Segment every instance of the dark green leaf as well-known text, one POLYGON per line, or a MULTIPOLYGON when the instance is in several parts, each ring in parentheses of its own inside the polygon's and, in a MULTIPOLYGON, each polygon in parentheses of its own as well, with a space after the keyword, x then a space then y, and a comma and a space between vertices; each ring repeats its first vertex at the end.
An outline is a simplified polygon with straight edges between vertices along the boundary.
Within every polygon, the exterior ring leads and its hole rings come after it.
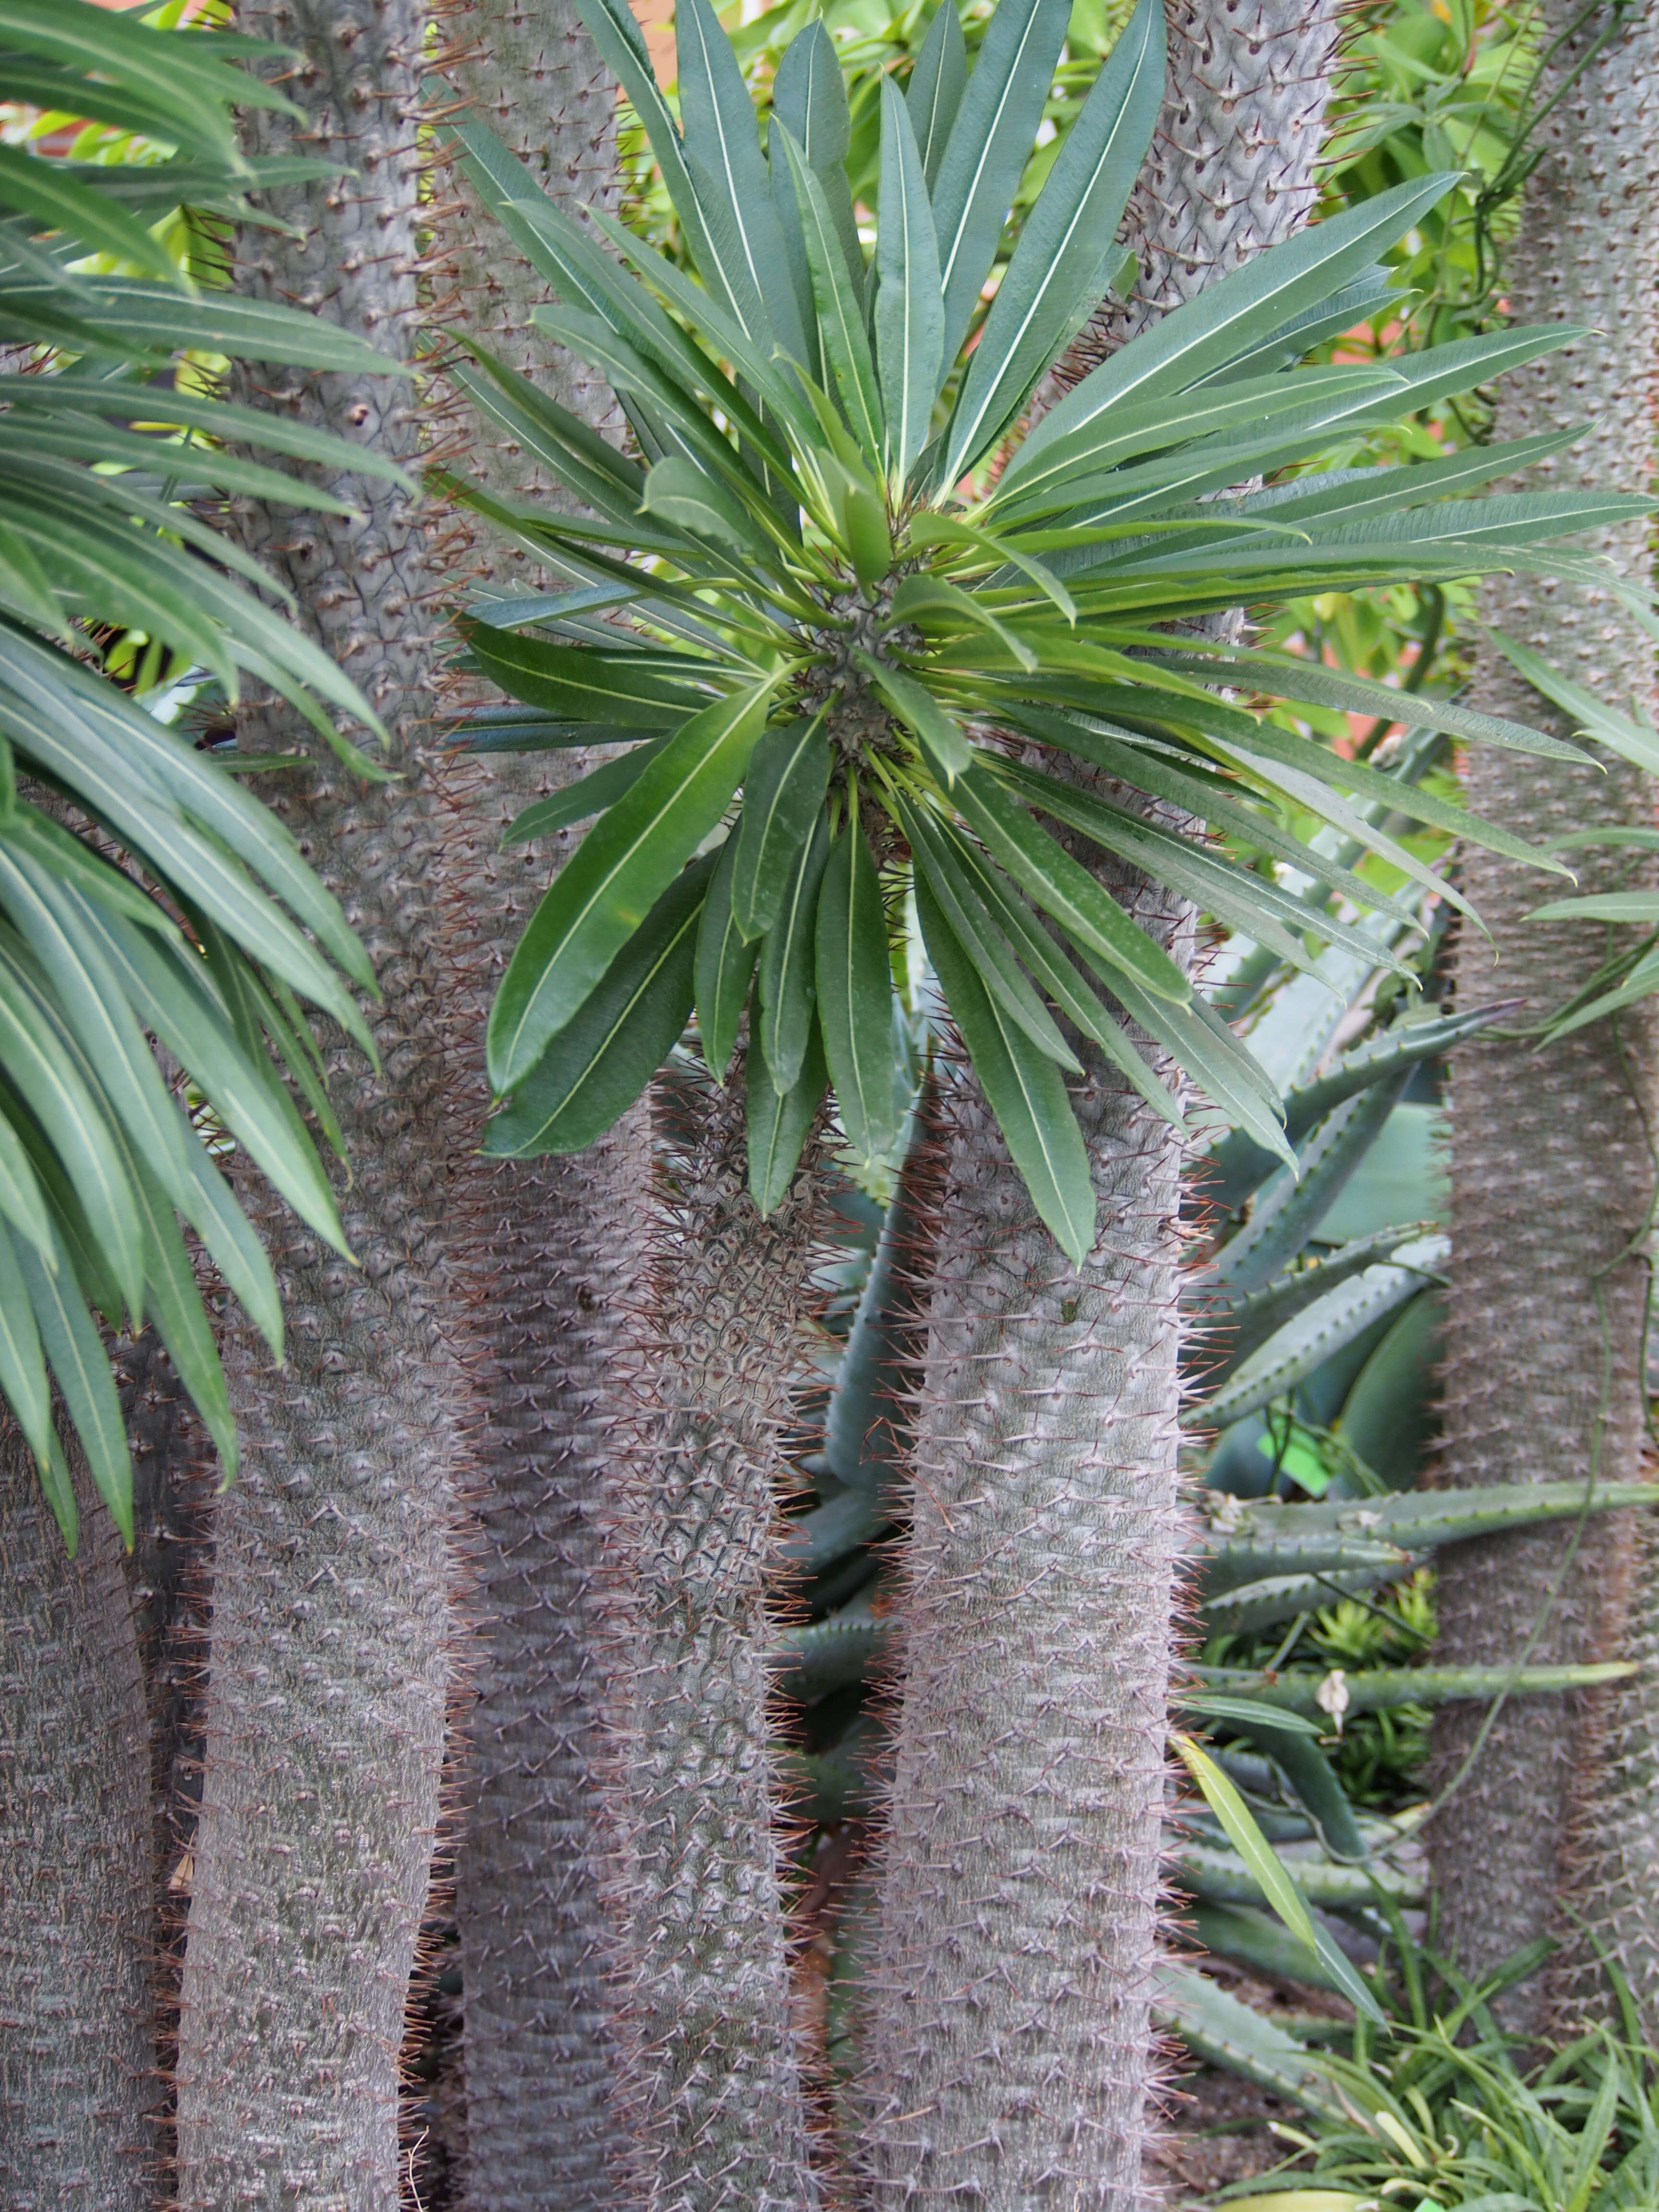
POLYGON ((1164 91, 1165 61, 1163 13, 1159 0, 1141 0, 1069 132, 1036 203, 1027 216, 975 352, 951 424, 937 480, 952 484, 1002 436, 1040 376, 1098 301, 1125 204, 1152 137, 1164 91))
POLYGON ((636 745, 620 758, 608 760, 580 778, 521 811, 503 833, 504 848, 551 835, 604 811, 629 791, 668 740, 663 738, 636 745))
POLYGON ((890 75, 881 78, 881 161, 876 264, 879 283, 875 302, 874 327, 892 476, 902 485, 928 440, 932 410, 945 370, 945 329, 938 246, 921 156, 912 134, 908 112, 890 75))
MULTIPOLYGON (((0 1223, 0 1386, 19 1429, 40 1468, 48 1466, 55 1440, 49 1383, 36 1323, 15 1245, 9 1231, 0 1223)), ((56 1243, 48 1231, 46 1247, 55 1265, 56 1243)))
POLYGON ((568 1021, 655 901, 720 820, 744 771, 777 678, 769 678, 706 708, 682 727, 626 794, 595 826, 544 898, 513 956, 492 1008, 488 1032, 490 1080, 498 1094, 513 1089, 538 1062, 551 1037, 568 1021))
POLYGON ((916 878, 917 905, 927 951, 982 1089, 1038 1213, 1076 1267, 1085 1265, 1095 1238, 1096 1202, 1086 1152, 1059 1068, 1036 1048, 984 988, 968 957, 951 930, 923 875, 916 878))
POLYGON ((758 940, 747 938, 738 925, 732 907, 732 890, 736 853, 736 837, 731 835, 721 846, 700 922, 695 972, 697 1019, 705 1061, 713 1075, 722 1081, 732 1054, 759 951, 758 940))
POLYGON ((775 118, 772 134, 787 160, 798 199, 804 240, 823 348, 847 419, 867 458, 879 465, 883 452, 882 401, 865 325, 860 295, 847 266, 823 190, 786 127, 775 118))
POLYGON ((810 836, 800 849, 780 903, 776 921, 761 945, 758 979, 760 1019, 757 1026, 773 1085, 781 1097, 793 1090, 804 1066, 809 1042, 816 1034, 815 921, 820 888, 830 848, 828 819, 821 810, 815 815, 810 836))
POLYGON ((929 194, 933 193, 968 78, 966 46, 954 0, 939 0, 907 88, 906 102, 929 194))
POLYGON ((1007 217, 1051 88, 1068 20, 1068 0, 1001 0, 990 21, 951 130, 933 196, 945 311, 944 358, 951 361, 962 344, 1007 217))
POLYGON ((737 831, 730 904, 738 924, 746 939, 762 937, 772 929, 816 820, 821 815, 831 765, 830 746, 821 718, 794 720, 763 732, 755 748, 745 779, 743 811, 737 831))
POLYGON ((818 1018, 829 1068, 848 1138, 863 1161, 872 1165, 886 1157, 897 1138, 899 1123, 893 1048, 893 1002, 886 919, 876 866, 860 823, 856 818, 844 826, 831 853, 819 895, 816 927, 816 973, 818 1018))
POLYGON ((745 1073, 750 1190, 761 1215, 769 1216, 787 1196, 805 1145, 822 1104, 828 1080, 822 1042, 815 1020, 811 1025, 798 1079, 788 1091, 780 1094, 769 1070, 757 1024, 751 1032, 745 1073))
POLYGON ((708 705, 707 694, 693 687, 691 663, 686 663, 687 678, 671 677, 639 665, 640 655, 623 651, 610 657, 477 623, 467 629, 467 641, 488 678, 516 698, 570 721, 642 729, 671 729, 708 705))
POLYGON ((692 1009, 697 927, 717 856, 709 854, 692 862, 665 891, 592 993, 515 1091, 507 1107, 487 1126, 483 1150, 491 1155, 520 1155, 581 1150, 610 1127, 636 1098, 677 1042, 692 1009))
POLYGON ((67 1252, 59 1245, 52 1266, 26 1243, 15 1243, 12 1247, 47 1358, 84 1449, 95 1486, 109 1508, 125 1543, 131 1548, 133 1534, 131 1461, 120 1407, 101 1340, 77 1289, 67 1252))

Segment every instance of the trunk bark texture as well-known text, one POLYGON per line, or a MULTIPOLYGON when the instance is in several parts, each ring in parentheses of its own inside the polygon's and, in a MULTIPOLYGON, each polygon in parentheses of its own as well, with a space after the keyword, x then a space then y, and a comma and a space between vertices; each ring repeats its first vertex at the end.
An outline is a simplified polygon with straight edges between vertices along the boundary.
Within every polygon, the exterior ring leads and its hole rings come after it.
MULTIPOLYGON (((1658 1035, 1651 1000, 1540 1050, 1523 1042, 1476 1042, 1452 1060, 1452 1241, 1441 1481, 1448 1485, 1636 1478, 1644 1430, 1639 1353, 1647 1261, 1639 1236, 1655 1174, 1651 1143, 1658 1035)), ((1646 490, 1651 479, 1659 198, 1650 149, 1659 106, 1659 18, 1632 9, 1541 127, 1545 157, 1527 184, 1522 227, 1505 272, 1514 319, 1583 325, 1594 334, 1504 380, 1495 429, 1504 438, 1584 424, 1582 436, 1530 475, 1530 484, 1646 490)), ((1429 1833, 1443 1942, 1468 1970, 1482 1970, 1553 1926, 1564 1878, 1563 1838, 1595 1710, 1582 1698, 1509 1700, 1479 1756, 1429 1833)), ((1528 1657, 1543 1664, 1618 1656, 1630 1573, 1632 1529, 1622 1517, 1595 1516, 1583 1528, 1481 1540, 1441 1557, 1441 1647, 1448 1662, 1514 1662, 1538 1626, 1528 1657)), ((1522 993, 1535 1019, 1589 981, 1607 949, 1599 927, 1527 922, 1528 910, 1562 890, 1559 881, 1469 849, 1463 882, 1497 948, 1465 925, 1458 957, 1458 994, 1522 993)), ((1646 717, 1656 702, 1652 644, 1605 592, 1516 576, 1487 585, 1482 612, 1613 707, 1646 717)), ((1480 747, 1469 759, 1469 805, 1530 842, 1592 824, 1652 826, 1655 788, 1650 776, 1608 757, 1606 774, 1480 747)), ((1627 1809, 1589 1883, 1604 1904, 1644 1887, 1650 1927, 1656 1868, 1633 1798, 1635 1770, 1616 1752, 1604 1779, 1627 1809)), ((1480 705, 1568 734, 1572 726, 1492 655, 1480 681, 1480 705)), ((1449 1707, 1437 1721, 1435 1779, 1442 1789, 1461 1768, 1484 1717, 1480 1708, 1449 1707)), ((1617 848, 1571 855, 1583 892, 1654 880, 1617 848)), ((1626 575, 1648 578, 1647 529, 1638 522, 1601 532, 1594 546, 1626 575)), ((1558 57, 1547 94, 1608 27, 1609 9, 1594 14, 1558 57)), ((1633 1746, 1656 1698, 1650 1668, 1618 1723, 1633 1746)), ((1568 0, 1547 0, 1540 34, 1553 40, 1578 16, 1568 0)), ((1509 1999, 1517 2024, 1535 2020, 1542 1993, 1532 1984, 1509 1999)))
POLYGON ((142 2212, 151 2203, 155 2146, 151 2118, 161 2099, 152 2038, 152 1861, 149 1729, 137 1638, 118 1535, 106 1511, 77 1480, 82 1510, 79 1554, 72 1561, 40 1491, 30 1454, 9 1421, 0 1437, 0 2199, 8 2212, 142 2212))
POLYGON ((812 1253, 816 1142, 779 1208, 763 1220, 747 1190, 743 1084, 738 1076, 702 1101, 682 1149, 669 1162, 656 1261, 641 1328, 638 1461, 617 1506, 614 1531, 618 1681, 617 1786, 629 1829, 621 1905, 628 1934, 623 2021, 629 2061, 635 2199, 655 2212, 809 2212, 817 2203, 795 2040, 781 1874, 766 1597, 779 1554, 780 1438, 803 1353, 799 1324, 812 1253))
MULTIPOLYGON (((605 1973, 612 1947, 600 1902, 602 1870, 617 1845, 601 1814, 595 1775, 605 1688, 594 1603, 602 1503, 615 1489, 620 1428, 627 1418, 631 1310, 645 1262, 651 1176, 648 1109, 643 1100, 599 1143, 576 1158, 461 1162, 453 1207, 484 1409, 471 1535, 478 1699, 467 1721, 467 1816, 455 1875, 465 2016, 465 2202, 483 2212, 586 2211, 611 2203, 620 2103, 605 1973)), ((441 16, 453 48, 445 70, 457 93, 531 167, 539 184, 568 207, 617 202, 615 87, 568 1, 465 0, 441 16)), ((451 781, 478 828, 451 862, 453 933, 461 945, 457 1061, 471 1127, 457 1133, 467 1150, 489 1102, 482 1080, 484 1026, 495 981, 550 873, 580 842, 570 831, 531 854, 497 854, 501 830, 524 806, 594 763, 583 755, 498 758, 451 781)), ((547 289, 453 173, 434 213, 440 309, 603 432, 617 434, 621 418, 607 385, 530 329, 529 313, 547 289)), ((568 500, 462 399, 454 419, 467 472, 509 496, 568 500)), ((539 583, 522 554, 489 540, 479 526, 471 566, 500 586, 539 583)))
MULTIPOLYGON (((873 2204, 945 2207, 969 2198, 999 2212, 1131 2212, 1140 2202, 1146 2103, 1158 2061, 1149 2002, 1158 1927, 1166 1705, 1182 1533, 1176 1498, 1182 1144, 1085 1042, 1073 1039, 1087 1072, 1073 1097, 1093 1167, 1101 1227, 1088 1263, 1074 1272, 1037 1219, 971 1073, 958 1066, 942 1085, 950 1162, 925 1364, 902 1620, 900 1716, 870 1984, 866 2161, 873 2204)), ((1290 235, 1307 214, 1334 41, 1334 8, 1262 3, 1240 10, 1177 0, 1167 9, 1170 76, 1158 137, 1127 217, 1143 281, 1126 308, 1107 302, 1036 404, 1037 413, 1105 354, 1252 252, 1290 235)), ((1194 917, 1184 903, 1083 849, 1102 881, 1182 959, 1192 957, 1194 917)))
MULTIPOLYGON (((449 1137, 445 1078, 446 975, 435 912, 447 820, 424 753, 431 660, 426 539, 419 515, 390 487, 347 477, 361 521, 246 510, 242 534, 296 592, 312 630, 359 681, 395 732, 393 783, 366 788, 325 755, 307 773, 266 787, 371 949, 385 995, 375 1018, 381 1074, 336 1038, 331 1074, 353 1165, 342 1209, 358 1266, 348 1265, 265 1206, 288 1312, 289 1363, 282 1371, 249 1340, 233 1347, 233 1383, 246 1465, 217 1514, 204 1785, 183 1979, 178 2067, 179 2198, 186 2212, 395 2212, 399 2201, 398 2052, 436 1826, 452 1643, 448 1607, 453 1484, 474 1415, 471 1388, 446 1335, 448 1269, 440 1232, 449 1137)), ((258 151, 319 154, 351 167, 326 185, 271 196, 298 234, 249 233, 241 276, 252 291, 305 303, 406 356, 416 311, 416 101, 426 15, 413 0, 253 0, 241 24, 300 50, 283 82, 303 119, 252 112, 248 137, 258 151)), ((270 374, 270 401, 413 460, 419 433, 408 381, 270 374)), ((291 717, 256 705, 243 718, 251 749, 291 741, 291 717)))

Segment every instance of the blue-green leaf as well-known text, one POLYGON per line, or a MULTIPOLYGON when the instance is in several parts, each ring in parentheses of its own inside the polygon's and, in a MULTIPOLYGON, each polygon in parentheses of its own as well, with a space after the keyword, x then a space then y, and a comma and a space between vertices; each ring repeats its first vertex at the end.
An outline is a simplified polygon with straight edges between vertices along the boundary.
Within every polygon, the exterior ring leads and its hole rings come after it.
POLYGON ((886 919, 876 865, 860 823, 855 817, 842 829, 832 852, 819 894, 816 932, 816 973, 819 1025, 847 1137, 861 1158, 872 1165, 888 1155, 898 1135, 899 1111, 893 1052, 893 1002, 886 919))
POLYGON ((757 1027, 773 1085, 782 1097, 793 1090, 799 1079, 811 1038, 816 1034, 815 926, 817 898, 830 848, 827 817, 819 810, 787 881, 775 923, 762 944, 758 978, 760 1018, 757 1027))
POLYGON ((907 106, 927 188, 933 193, 968 79, 966 47, 955 0, 939 0, 905 93, 907 106))

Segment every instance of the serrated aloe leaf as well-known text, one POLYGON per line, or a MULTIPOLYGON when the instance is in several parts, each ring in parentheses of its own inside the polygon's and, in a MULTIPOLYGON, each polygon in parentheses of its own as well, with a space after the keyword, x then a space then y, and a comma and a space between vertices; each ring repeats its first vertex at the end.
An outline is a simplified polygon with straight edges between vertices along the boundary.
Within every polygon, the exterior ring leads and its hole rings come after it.
MULTIPOLYGON (((1516 1002, 1507 1000, 1441 1019, 1404 1024, 1389 1032, 1373 1048, 1352 1056, 1328 1075, 1285 1095, 1285 1134, 1292 1143, 1298 1141, 1348 1097, 1393 1078, 1404 1069, 1436 1057, 1514 1011, 1516 1002)), ((1200 1168, 1206 1197, 1224 1212, 1233 1212, 1281 1163, 1243 1133, 1236 1131, 1205 1157, 1200 1168)))
POLYGON ((1298 1267, 1227 1307, 1202 1272, 1192 1279, 1190 1293, 1196 1306, 1210 1309, 1210 1330, 1219 1338, 1221 1358, 1217 1362, 1202 1343, 1195 1349, 1203 1379, 1199 1387, 1206 1396, 1226 1384, 1240 1366, 1286 1325, 1326 1294, 1373 1266, 1388 1261, 1398 1249, 1416 1243, 1431 1232, 1431 1222, 1397 1225, 1349 1242, 1311 1266, 1298 1267))
POLYGON ((1157 1967, 1156 2007, 1196 2056, 1275 2093, 1328 2123, 1340 2126, 1347 2118, 1327 2080, 1318 2056, 1297 2042, 1293 2036, 1195 1969, 1165 1959, 1157 1967))
POLYGON ((496 1157, 580 1151, 612 1125, 641 1093, 677 1042, 692 1011, 696 935, 708 884, 717 863, 712 854, 694 861, 671 884, 546 1054, 515 1091, 508 1105, 487 1125, 482 1150, 496 1157))
POLYGON ((1449 1255, 1449 1239, 1431 1235, 1398 1248, 1392 1263, 1376 1266, 1330 1290, 1278 1330, 1245 1359, 1216 1393, 1186 1410, 1182 1418, 1186 1425, 1226 1427, 1294 1389, 1337 1352, 1353 1342, 1432 1281, 1449 1255))
POLYGON ((1218 1279, 1237 1296, 1261 1288, 1299 1252, 1382 1131, 1411 1078, 1412 1066, 1407 1062, 1334 1109, 1297 1161, 1296 1178, 1288 1179, 1264 1199, 1247 1226, 1222 1248, 1213 1264, 1218 1279))
MULTIPOLYGON (((1511 1666, 1417 1667, 1344 1672, 1341 1686, 1346 1692, 1346 1715, 1350 1716, 1407 1704, 1437 1705, 1461 1700, 1486 1701, 1503 1696, 1529 1697, 1600 1686, 1627 1679, 1636 1669, 1631 1662, 1614 1662, 1572 1666, 1511 1666)), ((1280 1674, 1273 1680, 1249 1670, 1198 1667, 1193 1671, 1206 1685, 1247 1690, 1267 1704, 1314 1719, 1323 1711, 1316 1700, 1322 1678, 1311 1674, 1280 1674)))

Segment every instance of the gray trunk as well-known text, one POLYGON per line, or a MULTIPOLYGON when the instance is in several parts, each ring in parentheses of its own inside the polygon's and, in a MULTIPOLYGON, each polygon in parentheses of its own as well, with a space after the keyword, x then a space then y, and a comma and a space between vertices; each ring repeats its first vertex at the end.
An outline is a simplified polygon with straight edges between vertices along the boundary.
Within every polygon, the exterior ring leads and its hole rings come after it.
MULTIPOLYGON (((1646 1264, 1633 1249, 1651 1190, 1656 1029, 1650 1002, 1540 1052, 1524 1042, 1478 1042, 1452 1060, 1452 1286, 1448 1298, 1443 1484, 1612 1480, 1638 1476, 1644 1423, 1638 1356, 1646 1264)), ((1505 268, 1507 299, 1516 320, 1579 323, 1595 334, 1504 380, 1496 434, 1509 438, 1586 422, 1583 436, 1533 474, 1534 484, 1648 489, 1655 456, 1651 416, 1659 206, 1650 145, 1659 101, 1659 19, 1635 9, 1543 126, 1545 157, 1526 186, 1522 228, 1505 268)), ((1596 1717, 1582 1699, 1511 1699, 1430 1837, 1445 1945, 1469 1969, 1490 1966, 1553 1924, 1576 1761, 1596 1717)), ((1577 1538, 1559 1531, 1483 1540, 1442 1555, 1442 1647, 1448 1663, 1515 1662, 1539 1623, 1528 1657, 1540 1664, 1617 1655, 1629 1574, 1630 1528, 1598 1515, 1577 1538)), ((1566 886, 1470 849, 1463 857, 1464 884, 1497 945, 1465 926, 1456 968, 1459 996, 1522 994, 1536 1018, 1589 980, 1607 948, 1599 927, 1527 922, 1528 910, 1566 886)), ((1646 716, 1656 706, 1652 644, 1604 592, 1514 576, 1486 586, 1482 613, 1614 707, 1646 716)), ((1593 823, 1653 823, 1653 781, 1621 763, 1579 769, 1479 747, 1469 759, 1469 805, 1530 842, 1593 823)), ((1571 726, 1491 656, 1477 687, 1480 705, 1567 733, 1571 726)), ((1436 1723, 1434 1778, 1443 1789, 1462 1765, 1484 1717, 1480 1708, 1449 1707, 1436 1723)), ((1654 879, 1616 851, 1572 854, 1582 891, 1654 879)), ((1639 522, 1601 533, 1594 546, 1628 575, 1648 577, 1647 531, 1639 522)), ((1625 1838, 1612 1836, 1595 1886, 1617 1895, 1625 1838)), ((1547 0, 1541 35, 1553 39, 1578 16, 1568 0, 1547 0)), ((1595 15, 1560 58, 1569 70, 1607 21, 1595 15)), ((1639 1850, 1626 1875, 1644 1857, 1648 1925, 1653 1926, 1655 1865, 1639 1850)), ((1534 2018, 1539 1997, 1523 1990, 1513 2001, 1516 2020, 1534 2018)))
POLYGON ((778 1559, 781 1432, 803 1352, 799 1321, 811 1252, 814 1145, 780 1208, 763 1221, 747 1190, 742 1079, 701 1102, 683 1150, 669 1162, 659 1252, 642 1327, 639 1459, 615 1510, 613 1587, 618 1656, 617 1783, 629 1830, 621 1903, 628 1935, 622 2017, 629 2058, 633 2189, 649 2212, 807 2212, 817 2203, 795 2043, 781 1874, 765 1596, 778 1559))
MULTIPOLYGON (((599 1901, 601 1869, 617 1844, 604 1825, 593 1779, 605 1687, 595 1640, 593 1584, 599 1561, 599 1509, 612 1488, 629 1363, 628 1311, 642 1267, 650 1184, 648 1111, 643 1101, 599 1144, 577 1158, 462 1162, 453 1207, 485 1412, 471 1535, 478 1700, 466 1718, 466 1811, 455 1877, 465 2016, 465 2202, 484 2212, 586 2211, 611 2202, 619 2106, 605 1972, 612 1948, 599 1901)), ((442 12, 449 82, 565 205, 616 203, 616 89, 566 0, 532 9, 514 0, 464 0, 442 12)), ((460 963, 455 1042, 464 1111, 482 1121, 484 1021, 498 972, 551 870, 579 842, 575 834, 496 858, 499 834, 511 816, 592 762, 560 754, 502 759, 454 780, 478 821, 474 851, 452 857, 449 892, 475 941, 460 963)), ((444 179, 434 228, 440 309, 602 430, 619 420, 608 386, 529 328, 529 312, 547 290, 454 173, 444 179)), ((462 401, 453 416, 468 473, 511 496, 566 499, 462 401)), ((523 557, 479 527, 471 564, 497 584, 535 588, 540 581, 523 557)))
POLYGON ((150 2118, 161 2100, 153 2045, 149 1745, 139 1650, 118 1534, 108 1514, 78 1480, 82 1519, 78 1556, 72 1561, 41 1494, 31 1456, 9 1421, 0 1437, 0 2199, 8 2212, 141 2212, 151 2202, 155 2145, 150 2118))
MULTIPOLYGON (((420 518, 388 487, 348 479, 362 522, 252 510, 239 516, 243 536, 298 592, 307 620, 394 726, 396 783, 367 788, 324 756, 308 773, 263 784, 366 939, 386 994, 374 1018, 384 1073, 378 1078, 337 1038, 328 1055, 354 1173, 342 1206, 357 1267, 325 1251, 268 1202, 258 1210, 279 1256, 289 1350, 283 1370, 245 1337, 228 1363, 246 1464, 218 1513, 204 1785, 184 1972, 178 2068, 179 2197, 186 2212, 261 2206, 289 2212, 394 2212, 399 2200, 398 2058, 407 1988, 427 1896, 450 1681, 450 1525, 472 1398, 445 1333, 446 1261, 438 1234, 450 1142, 443 1033, 447 984, 436 896, 447 819, 426 762, 432 582, 420 518)), ((302 50, 286 83, 304 122, 251 112, 249 137, 259 151, 305 150, 349 163, 356 173, 325 186, 272 196, 300 234, 249 233, 241 276, 252 291, 308 303, 396 353, 408 352, 416 307, 416 96, 426 17, 412 0, 273 0, 244 8, 241 25, 302 50)), ((275 403, 412 458, 418 430, 408 382, 270 374, 275 403)), ((292 742, 289 717, 255 705, 243 715, 242 742, 253 749, 292 742)))
MULTIPOLYGON (((1176 1631, 1180 1142, 1084 1043, 1085 1079, 1074 1095, 1100 1200, 1099 1238, 1085 1267, 1073 1272, 1036 1218, 971 1074, 956 1068, 942 1087, 950 1164, 927 1349, 902 1620, 901 1704, 888 1832, 883 1847, 864 2075, 872 2112, 864 2149, 872 2203, 921 2208, 974 2201, 1000 2212, 1128 2212, 1140 2202, 1146 2103, 1158 2057, 1149 2006, 1158 1925, 1167 1685, 1176 1631)), ((1289 235, 1306 214, 1334 37, 1332 9, 1264 5, 1239 12, 1182 3, 1169 7, 1170 85, 1153 152, 1131 206, 1127 235, 1142 258, 1141 295, 1125 310, 1105 307, 1034 411, 1107 352, 1252 252, 1289 235)), ((1182 958, 1194 946, 1190 909, 1085 852, 1108 885, 1182 958)))

